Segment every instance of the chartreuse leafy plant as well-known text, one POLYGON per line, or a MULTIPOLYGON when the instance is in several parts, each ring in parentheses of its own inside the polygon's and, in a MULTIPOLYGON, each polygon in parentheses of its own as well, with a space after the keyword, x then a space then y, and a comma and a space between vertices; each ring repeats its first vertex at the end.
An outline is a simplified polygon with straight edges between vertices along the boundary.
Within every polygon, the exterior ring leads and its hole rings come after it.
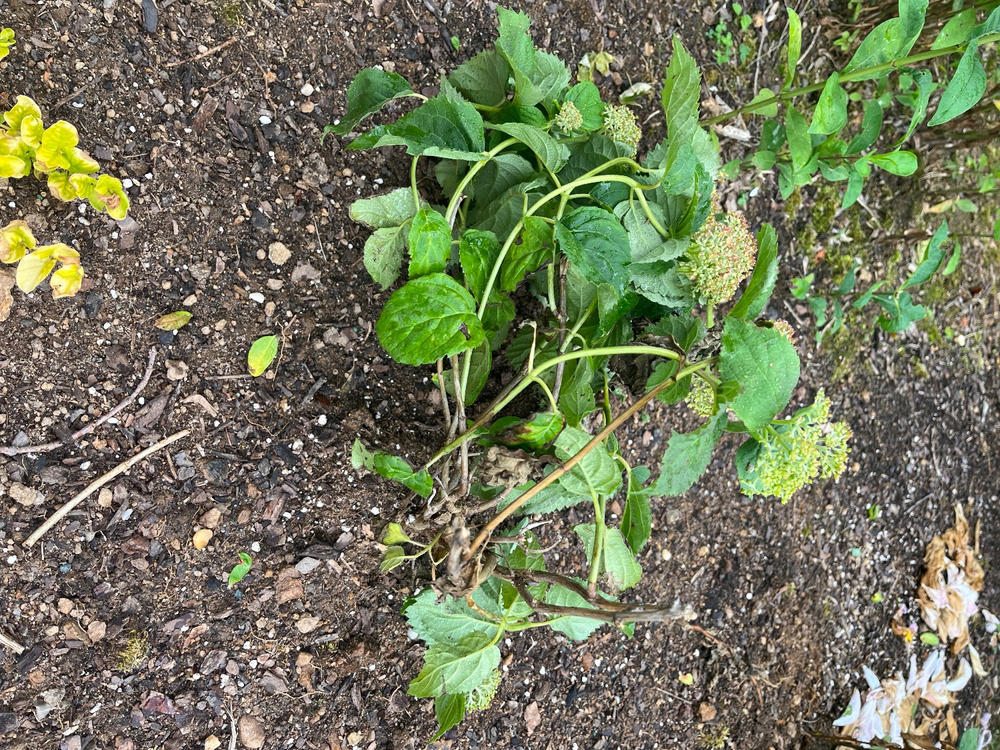
MULTIPOLYGON (((130 203, 120 181, 106 174, 98 174, 99 164, 78 146, 79 139, 76 127, 62 119, 46 127, 38 104, 26 96, 18 95, 13 107, 4 112, 0 124, 0 178, 19 179, 33 174, 40 179, 44 177, 53 196, 63 201, 86 199, 97 211, 103 211, 116 220, 125 218, 130 203)), ((50 283, 54 298, 73 296, 80 290, 84 273, 78 252, 63 243, 38 246, 29 226, 24 221, 13 221, 0 229, 0 263, 17 264, 16 283, 24 293, 32 292, 51 272, 50 283)), ((13 30, 3 29, 0 33, 0 59, 6 56, 14 42, 13 30)))
POLYGON ((929 43, 919 45, 927 16, 928 0, 899 0, 897 17, 881 22, 861 41, 847 65, 821 82, 797 86, 797 68, 802 46, 802 24, 796 12, 788 8, 789 32, 783 80, 777 89, 762 88, 750 103, 740 108, 702 121, 702 125, 711 125, 744 113, 765 116, 759 149, 741 164, 764 170, 776 169, 781 197, 787 197, 799 186, 809 184, 818 173, 828 180, 845 182, 842 206, 850 206, 861 196, 865 182, 876 169, 902 176, 912 175, 919 167, 917 153, 902 147, 924 121, 931 127, 946 124, 975 107, 986 95, 988 76, 982 60, 983 51, 1000 40, 1000 6, 997 2, 951 6, 957 8, 929 43), (886 124, 902 119, 906 131, 896 131, 886 124), (899 106, 906 112, 905 116, 896 113, 899 106))
POLYGON ((678 40, 661 90, 668 137, 639 158, 642 133, 628 107, 607 105, 589 80, 572 85, 566 64, 533 46, 527 16, 500 8, 496 47, 479 53, 442 79, 438 95, 423 97, 396 73, 364 69, 349 87, 347 113, 327 130, 344 137, 396 99, 417 100, 403 115, 354 137, 347 148, 402 147, 411 159, 410 186, 355 202, 349 214, 373 231, 364 245, 364 263, 377 285, 392 290, 375 328, 386 353, 403 364, 435 366, 445 425, 444 446, 420 466, 355 442, 351 463, 399 481, 422 499, 419 519, 387 526, 382 570, 416 562, 431 584, 406 602, 405 617, 428 646, 423 669, 409 686, 410 695, 433 698, 441 733, 487 702, 500 682, 501 645, 514 632, 545 626, 579 640, 606 624, 631 634, 636 622, 682 619, 684 607, 624 603, 618 598, 641 580, 637 556, 651 536, 653 498, 683 494, 705 473, 723 432, 746 436, 735 465, 745 492, 784 498, 814 478, 839 476, 847 453, 847 428, 828 421, 828 400, 782 419, 799 376, 799 360, 785 324, 761 319, 777 276, 777 240, 770 225, 752 234, 741 216, 723 213, 713 196, 720 150, 698 121, 700 71, 678 40), (686 399, 705 417, 700 427, 670 434, 656 480, 648 467, 628 464, 614 432, 654 400, 673 405, 686 399), (587 566, 580 573, 551 571, 529 518, 575 507, 590 519, 572 528, 587 566), (640 396, 631 403, 612 402, 615 374, 631 357, 650 366, 640 396), (617 525, 607 514, 614 497, 625 509, 617 525), (502 385, 498 372, 513 373, 502 385))

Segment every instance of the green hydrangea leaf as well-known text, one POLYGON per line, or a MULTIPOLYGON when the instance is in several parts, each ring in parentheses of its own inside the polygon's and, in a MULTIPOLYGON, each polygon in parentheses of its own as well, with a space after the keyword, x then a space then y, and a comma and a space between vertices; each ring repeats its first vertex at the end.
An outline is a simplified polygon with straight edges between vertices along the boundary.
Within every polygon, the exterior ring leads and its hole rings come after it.
POLYGON ((398 74, 374 68, 368 68, 359 72, 349 86, 347 92, 348 108, 338 125, 327 126, 326 130, 340 136, 347 135, 366 117, 380 110, 386 104, 394 99, 412 95, 413 91, 408 82, 398 74))
POLYGON ((474 632, 466 635, 454 643, 435 643, 429 647, 424 657, 424 667, 416 678, 409 685, 408 694, 417 697, 432 697, 452 693, 463 693, 471 691, 483 683, 488 675, 499 666, 500 650, 493 644, 493 639, 481 633, 474 632))
POLYGON ((366 225, 374 229, 398 227, 404 224, 414 216, 417 210, 414 201, 412 191, 408 188, 399 188, 386 194, 357 200, 350 206, 349 213, 352 220, 366 225))
POLYGON ((487 106, 496 106, 505 102, 507 97, 507 86, 511 73, 510 67, 504 58, 495 50, 487 50, 479 53, 455 69, 449 76, 450 83, 472 102, 487 106))
POLYGON ((478 230, 467 230, 461 235, 459 249, 459 257, 467 287, 477 301, 481 301, 487 282, 498 257, 500 249, 500 245, 495 233, 478 230))
MULTIPOLYGON (((603 442, 593 448, 571 471, 560 478, 559 483, 565 490, 573 494, 607 496, 614 495, 622 485, 622 472, 618 463, 608 451, 603 442)), ((564 462, 574 456, 594 437, 583 430, 569 426, 561 431, 554 444, 556 456, 564 462)))
POLYGON ((757 318, 764 310, 771 296, 776 282, 778 269, 777 258, 777 237, 774 228, 769 224, 764 224, 756 235, 758 249, 754 269, 744 292, 729 314, 732 317, 748 321, 757 318))
MULTIPOLYGON (((572 640, 580 641, 586 639, 606 623, 600 620, 573 615, 561 615, 550 621, 550 626, 553 630, 562 633, 572 640)), ((586 600, 579 594, 563 586, 551 585, 546 592, 544 598, 545 603, 557 606, 574 607, 590 609, 596 609, 596 606, 586 600)), ((585 587, 587 582, 581 582, 585 587)))
POLYGON ((650 475, 649 469, 644 466, 638 466, 633 468, 629 475, 625 506, 622 517, 621 526, 622 533, 630 549, 634 554, 638 554, 645 545, 651 535, 651 519, 650 500, 651 488, 644 486, 650 475))
POLYGON ((682 494, 692 487, 705 471, 710 463, 713 450, 727 423, 725 407, 721 409, 702 426, 690 433, 685 434, 672 432, 661 464, 660 477, 649 487, 650 496, 674 496, 682 494))
POLYGON ((435 715, 438 725, 438 730, 432 738, 432 742, 440 738, 449 730, 461 722, 466 714, 466 693, 438 695, 434 701, 435 715))
POLYGON ((562 169, 569 157, 569 149, 564 145, 559 143, 551 136, 538 127, 516 122, 490 124, 490 128, 506 134, 517 139, 535 153, 540 160, 550 172, 557 173, 562 169))
POLYGON ((518 242, 511 247, 501 270, 501 290, 512 291, 525 278, 526 274, 537 269, 553 257, 553 226, 539 217, 532 216, 524 218, 524 226, 518 242))
MULTIPOLYGON (((598 565, 599 573, 607 575, 609 584, 616 591, 627 589, 635 585, 641 579, 641 568, 618 528, 609 527, 605 529, 605 541, 598 565)), ((592 560, 595 535, 595 525, 591 523, 575 526, 574 530, 584 543, 588 560, 592 560)))
POLYGON ((599 131, 603 124, 603 118, 604 104, 601 98, 600 93, 596 85, 589 81, 585 81, 575 85, 566 93, 565 100, 573 103, 581 114, 583 121, 581 129, 587 132, 599 131))
POLYGON ((581 272, 584 277, 596 284, 607 284, 621 297, 630 278, 627 268, 631 261, 629 238, 621 224, 612 213, 594 206, 585 206, 576 209, 565 215, 562 220, 555 223, 554 234, 560 249, 581 272))
POLYGON ((450 227, 444 216, 432 209, 424 208, 417 212, 410 225, 407 242, 410 256, 408 272, 411 279, 433 273, 445 271, 451 252, 451 232, 450 227))
POLYGON ((719 370, 723 380, 737 381, 743 390, 728 406, 751 432, 758 430, 771 421, 787 404, 799 377, 799 359, 792 344, 776 329, 759 327, 728 316, 724 326, 719 359, 719 370))
POLYGON ((416 365, 433 363, 440 358, 475 348, 485 339, 485 332, 476 313, 475 300, 458 282, 441 272, 408 281, 390 297, 376 325, 376 331, 381 344, 392 358, 401 363, 416 365))

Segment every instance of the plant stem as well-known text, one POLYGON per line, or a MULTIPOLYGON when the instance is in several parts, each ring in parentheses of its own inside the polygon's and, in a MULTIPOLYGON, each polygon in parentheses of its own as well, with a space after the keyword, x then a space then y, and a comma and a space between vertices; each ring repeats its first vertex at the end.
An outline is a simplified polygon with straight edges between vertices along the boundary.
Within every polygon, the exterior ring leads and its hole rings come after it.
POLYGON ((605 510, 606 503, 594 493, 593 499, 595 512, 595 530, 593 547, 588 578, 588 592, 591 598, 596 597, 597 589, 597 582, 600 572, 600 562, 603 558, 603 553, 606 535, 605 510))
POLYGON ((463 177, 450 200, 445 213, 445 217, 451 227, 453 226, 459 205, 465 189, 478 172, 498 154, 509 146, 518 143, 517 139, 513 138, 508 138, 489 151, 484 159, 475 163, 463 177))
POLYGON ((608 424, 587 443, 582 449, 508 505, 488 522, 484 525, 463 556, 464 561, 472 559, 478 550, 487 540, 494 530, 529 500, 568 472, 622 424, 638 412, 657 395, 678 380, 713 363, 715 358, 709 358, 690 365, 651 389, 620 415, 608 424))
POLYGON ((581 349, 554 357, 528 371, 517 385, 509 390, 504 396, 491 404, 472 426, 441 449, 423 466, 428 470, 433 464, 468 440, 496 414, 536 380, 542 373, 560 363, 587 357, 612 356, 626 354, 643 354, 679 360, 682 356, 670 349, 645 345, 625 345, 616 347, 603 347, 592 349, 581 349))
POLYGON ((417 179, 416 175, 419 158, 419 155, 413 157, 411 161, 410 172, 411 189, 414 202, 415 211, 419 211, 421 207, 420 202, 420 196, 417 184, 417 179))
MULTIPOLYGON (((883 63, 842 74, 839 79, 840 84, 868 79, 893 70, 898 70, 909 65, 938 57, 953 55, 965 51, 968 42, 934 50, 927 50, 883 63)), ((752 114, 776 104, 786 102, 795 97, 822 90, 827 82, 824 81, 778 93, 773 96, 716 116, 701 120, 699 124, 703 126, 712 125, 745 114, 752 114)), ((982 35, 977 42, 981 46, 1000 40, 1000 32, 982 35)))

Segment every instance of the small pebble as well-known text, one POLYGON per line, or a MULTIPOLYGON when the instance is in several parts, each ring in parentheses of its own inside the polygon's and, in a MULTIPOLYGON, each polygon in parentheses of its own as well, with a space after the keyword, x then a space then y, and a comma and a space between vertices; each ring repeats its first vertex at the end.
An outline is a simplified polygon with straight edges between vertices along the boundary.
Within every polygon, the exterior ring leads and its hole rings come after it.
POLYGON ((311 96, 315 90, 311 84, 307 83, 301 87, 300 92, 304 96, 311 96))
POLYGON ((212 539, 213 533, 211 529, 204 528, 199 530, 194 534, 192 542, 194 547, 199 550, 204 549, 212 539))
POLYGON ((265 297, 262 293, 258 292, 254 292, 249 294, 249 299, 262 305, 265 301, 265 297))
POLYGON ((247 714, 243 714, 238 721, 238 733, 239 739, 242 745, 249 750, 257 750, 263 747, 266 738, 263 724, 256 718, 247 714))

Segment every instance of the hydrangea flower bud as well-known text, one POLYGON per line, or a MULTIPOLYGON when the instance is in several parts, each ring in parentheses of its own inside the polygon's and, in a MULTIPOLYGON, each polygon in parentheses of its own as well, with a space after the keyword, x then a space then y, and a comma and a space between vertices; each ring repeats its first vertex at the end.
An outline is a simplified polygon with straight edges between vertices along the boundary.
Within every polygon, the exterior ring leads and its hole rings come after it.
POLYGON ((791 325, 784 319, 771 320, 772 327, 780 333, 794 346, 796 337, 795 332, 791 325))
POLYGON ((483 710, 487 708, 492 700, 497 690, 502 678, 502 673, 498 670, 493 670, 481 684, 470 692, 466 694, 466 708, 469 710, 483 710))
POLYGON ((685 398, 685 402, 690 409, 697 415, 705 417, 709 417, 713 415, 715 411, 715 391, 709 382, 702 378, 695 376, 692 381, 690 390, 685 398))
POLYGON ((634 156, 642 135, 634 115, 628 107, 623 105, 609 105, 604 112, 604 125, 603 132, 612 140, 630 147, 634 156))
POLYGON ((562 104, 558 113, 554 119, 554 124, 561 130, 566 133, 572 132, 581 128, 583 124, 583 119, 582 115, 573 101, 567 101, 562 104))
POLYGON ((687 260, 678 266, 680 272, 689 278, 705 304, 713 306, 730 300, 743 280, 749 276, 754 266, 757 250, 756 241, 742 214, 724 214, 720 220, 714 213, 692 238, 692 243, 687 252, 687 260))
POLYGON ((769 495, 779 497, 784 503, 797 491, 817 478, 838 478, 843 473, 849 453, 848 443, 853 433, 845 422, 828 422, 830 403, 821 389, 812 405, 800 410, 785 424, 772 425, 763 436, 758 454, 741 478, 741 488, 746 495, 769 495))

